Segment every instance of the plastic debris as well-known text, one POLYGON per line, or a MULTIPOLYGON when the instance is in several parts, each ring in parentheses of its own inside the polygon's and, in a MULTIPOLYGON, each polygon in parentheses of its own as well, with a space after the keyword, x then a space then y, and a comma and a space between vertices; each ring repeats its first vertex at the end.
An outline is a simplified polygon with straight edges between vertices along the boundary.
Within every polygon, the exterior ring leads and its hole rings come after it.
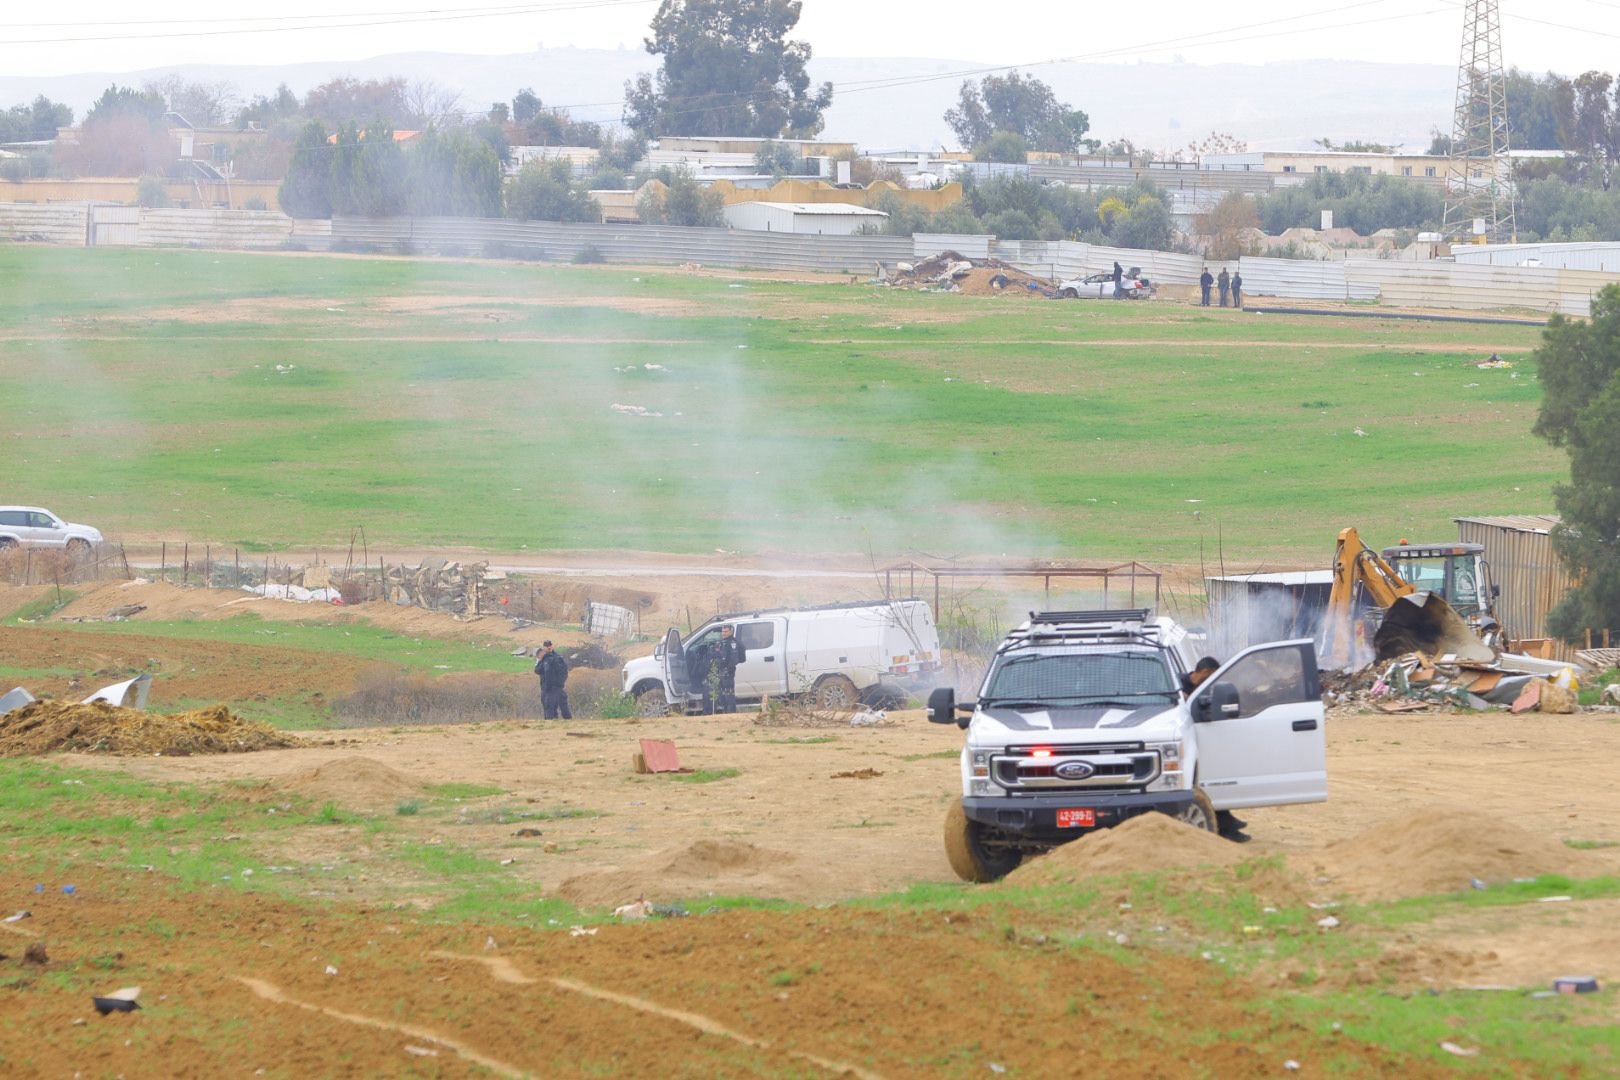
POLYGON ((1441 1041, 1438 1046, 1446 1052, 1455 1056, 1464 1057, 1471 1057, 1478 1056, 1479 1052, 1478 1048, 1465 1048, 1455 1043, 1448 1041, 1441 1041))
POLYGON ((1331 929, 1340 926, 1340 921, 1335 916, 1329 915, 1317 921, 1318 926, 1325 929, 1331 929))
POLYGON ((107 1015, 113 1012, 131 1012, 140 1008, 136 1000, 142 990, 139 986, 121 988, 109 994, 93 997, 94 1006, 99 1014, 107 1015))
POLYGON ((1598 984, 1595 977, 1587 976, 1562 976, 1555 979, 1552 984, 1554 991, 1561 994, 1578 993, 1590 993, 1598 991, 1598 984))

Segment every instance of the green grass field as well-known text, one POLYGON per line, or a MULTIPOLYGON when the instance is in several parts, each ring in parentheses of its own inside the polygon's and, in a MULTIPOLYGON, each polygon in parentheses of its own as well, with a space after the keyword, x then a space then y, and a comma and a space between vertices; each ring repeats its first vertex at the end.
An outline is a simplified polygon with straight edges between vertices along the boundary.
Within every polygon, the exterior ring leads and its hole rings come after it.
POLYGON ((697 551, 973 554, 1198 562, 1202 556, 1250 565, 1321 562, 1341 525, 1356 524, 1373 543, 1452 534, 1456 514, 1547 512, 1565 460, 1529 434, 1540 395, 1525 351, 1539 340, 1533 327, 1268 317, 1187 307, 932 295, 839 284, 798 284, 625 268, 13 246, 0 248, 0 396, 8 405, 7 502, 39 503, 119 537, 332 546, 362 524, 373 546, 462 545, 498 551, 568 548, 697 551), (1472 363, 1495 350, 1517 360, 1514 370, 1478 370, 1472 363), (661 416, 622 415, 613 404, 640 406, 661 416))

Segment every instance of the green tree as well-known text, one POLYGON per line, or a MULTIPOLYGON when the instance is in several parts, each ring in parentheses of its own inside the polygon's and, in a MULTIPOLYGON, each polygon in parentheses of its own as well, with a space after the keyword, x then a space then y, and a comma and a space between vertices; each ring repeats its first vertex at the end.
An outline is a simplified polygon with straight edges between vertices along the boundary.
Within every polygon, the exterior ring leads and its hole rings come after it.
POLYGON ((811 138, 821 131, 833 92, 830 82, 813 89, 807 70, 812 51, 808 43, 786 39, 800 18, 801 0, 663 0, 651 24, 652 37, 644 42, 647 53, 664 58, 656 78, 644 73, 626 84, 625 124, 643 136, 716 135, 811 138))
POLYGON ((755 167, 762 174, 767 174, 779 178, 792 175, 803 175, 806 166, 804 159, 796 148, 790 145, 768 140, 760 145, 755 155, 755 167))
POLYGON ((469 131, 429 128, 405 153, 406 173, 404 207, 406 214, 424 216, 499 217, 503 211, 503 172, 500 160, 489 143, 469 131))
POLYGON ((512 103, 512 121, 520 125, 526 124, 538 114, 542 106, 541 100, 531 88, 522 88, 515 94, 512 103))
POLYGON ((1544 396, 1534 432, 1570 455, 1570 480, 1554 489, 1555 502, 1562 519, 1552 533, 1553 546, 1577 583, 1551 611, 1546 622, 1550 633, 1572 642, 1585 630, 1620 626, 1620 286, 1610 284, 1594 299, 1591 320, 1576 320, 1553 314, 1534 355, 1544 396))
POLYGON ((1365 236, 1382 228, 1437 229, 1443 210, 1443 191, 1405 177, 1332 172, 1313 175, 1304 186, 1280 189, 1255 197, 1256 209, 1262 229, 1273 236, 1289 228, 1318 226, 1321 210, 1333 210, 1335 223, 1365 236))
POLYGON ((331 201, 333 214, 375 217, 396 216, 404 209, 406 181, 403 154, 395 140, 392 125, 378 119, 362 131, 349 124, 339 129, 331 163, 331 201))
POLYGON ((719 192, 698 183, 689 171, 681 169, 666 172, 661 178, 662 184, 648 184, 637 199, 638 214, 644 223, 693 227, 721 227, 725 225, 723 196, 719 192))
POLYGON ((299 134, 287 171, 279 190, 278 200, 283 211, 293 218, 330 218, 332 214, 331 190, 333 145, 329 143, 326 129, 319 120, 309 120, 299 134))
POLYGON ((1153 195, 1142 195, 1133 202, 1128 212, 1116 220, 1111 238, 1117 246, 1149 250, 1171 250, 1174 228, 1169 210, 1163 201, 1153 195))
POLYGON ((74 114, 70 107, 53 102, 43 95, 38 95, 30 105, 16 105, 0 114, 0 142, 17 142, 50 140, 56 138, 59 129, 71 126, 74 114))
POLYGON ((170 137, 164 123, 165 100, 156 94, 114 85, 105 90, 87 113, 77 144, 63 151, 64 164, 82 174, 106 176, 164 175, 178 157, 178 148, 170 137))
POLYGON ((1013 131, 1002 130, 994 132, 989 139, 974 149, 975 160, 989 162, 1024 164, 1028 161, 1028 144, 1022 136, 1013 131))
POLYGON ((238 127, 245 129, 252 125, 262 128, 268 128, 280 122, 294 120, 300 113, 301 107, 298 99, 286 83, 280 83, 273 95, 257 95, 237 113, 235 122, 238 127))
POLYGON ((1059 101, 1050 87, 1037 78, 1024 76, 1015 70, 1005 76, 987 75, 978 85, 966 80, 960 88, 957 107, 946 111, 944 118, 964 147, 977 147, 988 143, 997 132, 1013 132, 1035 150, 1072 154, 1084 146, 1094 149, 1100 143, 1085 138, 1090 126, 1088 114, 1059 101))
POLYGON ((602 216, 600 207, 582 186, 575 183, 571 164, 565 159, 550 161, 532 161, 524 165, 506 193, 506 216, 517 220, 540 220, 566 222, 599 222, 602 216))

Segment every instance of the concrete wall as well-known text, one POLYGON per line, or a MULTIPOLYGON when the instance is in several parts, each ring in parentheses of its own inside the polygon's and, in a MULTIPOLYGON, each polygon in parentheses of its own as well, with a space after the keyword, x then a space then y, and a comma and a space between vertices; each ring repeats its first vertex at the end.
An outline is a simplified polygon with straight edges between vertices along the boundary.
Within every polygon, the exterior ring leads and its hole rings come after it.
POLYGON ((295 220, 273 211, 146 209, 109 204, 56 204, 0 203, 0 241, 29 241, 71 245, 181 247, 220 249, 274 249, 296 247, 312 250, 326 250, 331 232, 330 221, 295 220))
MULTIPOLYGON (((63 202, 109 202, 133 205, 138 202, 137 180, 117 178, 83 178, 71 180, 46 180, 0 181, 0 202, 30 202, 40 204, 63 202)), ((279 182, 235 182, 228 184, 212 183, 168 182, 164 185, 168 202, 175 208, 196 208, 211 207, 241 209, 247 200, 254 197, 262 198, 268 210, 279 210, 279 182)))

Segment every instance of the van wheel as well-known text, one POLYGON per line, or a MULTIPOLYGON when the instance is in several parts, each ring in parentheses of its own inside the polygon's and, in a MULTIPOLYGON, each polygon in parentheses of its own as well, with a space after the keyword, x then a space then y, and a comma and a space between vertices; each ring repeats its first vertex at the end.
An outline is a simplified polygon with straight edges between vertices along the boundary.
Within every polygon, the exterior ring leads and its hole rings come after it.
POLYGON ((1216 813, 1211 802, 1202 789, 1195 789, 1193 801, 1174 815, 1178 821, 1212 833, 1218 832, 1216 813))
POLYGON ((83 538, 76 537, 68 540, 66 544, 66 551, 69 556, 76 560, 87 558, 91 552, 91 544, 83 538))
POLYGON ((837 710, 855 710, 859 704, 859 693, 852 680, 842 675, 829 675, 818 681, 814 688, 814 698, 817 708, 837 710))
POLYGON ((669 715, 670 711, 669 704, 664 690, 660 687, 655 687, 641 692, 636 698, 636 711, 638 717, 660 717, 669 715))
POLYGON ((982 839, 983 826, 967 817, 959 801, 953 800, 945 821, 944 834, 946 856, 953 870, 962 880, 977 883, 988 883, 998 880, 1017 868, 1023 857, 1018 850, 986 849, 982 839))
POLYGON ((11 537, 0 537, 0 551, 8 551, 14 549, 18 546, 17 540, 11 537))

